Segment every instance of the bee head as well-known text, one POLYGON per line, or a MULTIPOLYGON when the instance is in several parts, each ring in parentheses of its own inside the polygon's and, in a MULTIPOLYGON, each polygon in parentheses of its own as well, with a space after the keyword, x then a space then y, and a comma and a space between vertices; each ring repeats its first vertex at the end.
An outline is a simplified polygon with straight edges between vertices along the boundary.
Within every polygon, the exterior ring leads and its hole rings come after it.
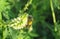
POLYGON ((30 16, 29 14, 28 19, 32 20, 33 18, 31 14, 30 16))

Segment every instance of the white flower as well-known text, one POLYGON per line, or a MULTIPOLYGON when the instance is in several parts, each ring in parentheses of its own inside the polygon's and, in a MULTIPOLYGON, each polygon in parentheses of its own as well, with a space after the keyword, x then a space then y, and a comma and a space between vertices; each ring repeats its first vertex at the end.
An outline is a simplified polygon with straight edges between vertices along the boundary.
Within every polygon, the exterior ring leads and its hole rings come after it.
POLYGON ((10 27, 14 26, 14 24, 11 24, 10 27))
POLYGON ((15 23, 13 24, 17 26, 17 23, 15 23))
POLYGON ((15 19, 14 17, 14 21, 17 21, 16 17, 15 19))
POLYGON ((16 17, 18 18, 16 19, 20 21, 22 19, 20 17, 16 17))
POLYGON ((12 21, 13 22, 14 22, 13 18, 12 21))
POLYGON ((17 21, 17 24, 21 22, 19 21, 17 21))

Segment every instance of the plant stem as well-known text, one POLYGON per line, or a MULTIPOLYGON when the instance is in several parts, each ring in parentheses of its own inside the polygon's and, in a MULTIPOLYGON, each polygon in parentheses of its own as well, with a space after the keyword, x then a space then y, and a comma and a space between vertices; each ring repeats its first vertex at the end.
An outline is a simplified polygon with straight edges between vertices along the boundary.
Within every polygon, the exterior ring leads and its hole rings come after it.
POLYGON ((56 25, 57 25, 55 13, 54 11, 53 2, 52 1, 54 0, 50 0, 50 4, 52 13, 53 21, 55 28, 54 29, 55 33, 57 30, 56 25))
POLYGON ((30 2, 29 0, 23 9, 23 11, 26 11, 31 3, 32 3, 32 0, 30 0, 30 2))

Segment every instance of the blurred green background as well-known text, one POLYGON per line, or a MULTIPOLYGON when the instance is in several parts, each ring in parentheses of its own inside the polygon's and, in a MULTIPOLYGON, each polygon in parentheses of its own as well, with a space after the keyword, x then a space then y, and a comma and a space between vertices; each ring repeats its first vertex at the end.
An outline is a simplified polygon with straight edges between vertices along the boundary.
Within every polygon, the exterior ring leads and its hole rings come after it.
MULTIPOLYGON (((59 4, 60 0, 0 0, 0 39, 60 39, 60 2, 59 4), (13 23, 12 20, 14 20, 15 17, 16 21, 18 16, 19 18, 19 16, 24 14, 25 12, 30 15, 32 15, 33 19, 32 23, 33 21, 32 26, 33 30, 30 32, 29 33, 29 29, 24 29, 26 28, 18 30, 12 28, 8 26, 8 24, 12 24, 11 25, 17 22, 14 21, 13 23), (54 21, 55 21, 55 22, 54 23, 54 21)), ((24 20, 24 22, 25 22, 25 21, 24 20)))

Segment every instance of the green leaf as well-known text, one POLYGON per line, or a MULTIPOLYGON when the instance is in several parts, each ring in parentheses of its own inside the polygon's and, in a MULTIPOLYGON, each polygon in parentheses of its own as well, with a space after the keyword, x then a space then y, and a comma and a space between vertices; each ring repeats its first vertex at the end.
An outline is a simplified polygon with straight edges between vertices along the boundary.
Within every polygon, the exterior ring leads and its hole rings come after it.
POLYGON ((3 39, 5 39, 7 37, 8 33, 7 27, 3 32, 3 39))
POLYGON ((3 16, 7 19, 9 19, 9 15, 8 11, 5 11, 5 13, 3 13, 3 16))
POLYGON ((31 39, 31 37, 30 36, 26 36, 25 39, 31 39))
POLYGON ((2 13, 0 11, 0 22, 2 19, 2 13))
POLYGON ((30 31, 29 35, 32 37, 38 37, 39 35, 35 33, 31 33, 30 31))
POLYGON ((60 8, 60 0, 53 0, 54 4, 54 6, 58 8, 59 10, 60 8))

